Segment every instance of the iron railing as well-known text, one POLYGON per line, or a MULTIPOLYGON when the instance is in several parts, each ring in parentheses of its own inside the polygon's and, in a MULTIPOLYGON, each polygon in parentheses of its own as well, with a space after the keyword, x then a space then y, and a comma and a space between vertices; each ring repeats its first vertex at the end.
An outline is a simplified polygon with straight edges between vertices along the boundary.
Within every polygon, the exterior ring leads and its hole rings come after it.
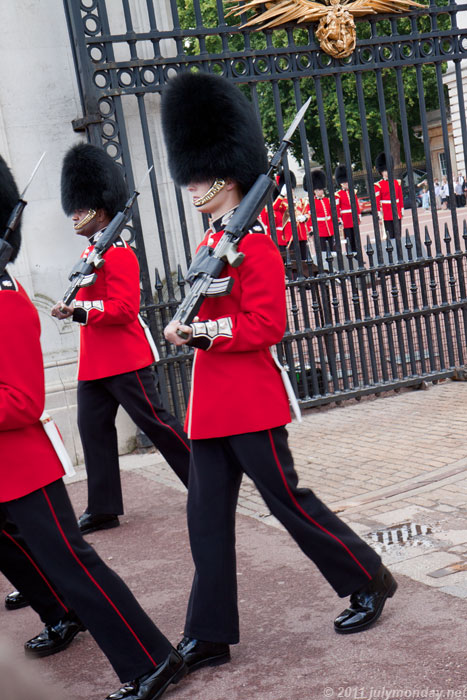
MULTIPOLYGON (((467 131, 463 88, 467 81, 467 29, 458 26, 466 4, 434 2, 408 15, 370 17, 359 21, 357 47, 349 59, 333 59, 319 48, 312 26, 299 29, 295 26, 255 32, 228 24, 222 0, 191 1, 63 0, 73 46, 84 117, 73 125, 86 133, 91 142, 103 145, 124 167, 130 190, 134 185, 135 151, 152 166, 157 149, 152 128, 154 100, 174 71, 201 70, 222 74, 246 90, 260 116, 270 145, 280 139, 292 113, 311 95, 314 102, 294 141, 294 154, 301 160, 303 177, 309 179, 315 157, 326 174, 335 238, 334 254, 315 235, 309 243, 307 259, 302 262, 287 160, 284 164, 293 237, 285 263, 288 305, 288 330, 278 349, 302 404, 308 406, 448 377, 466 360, 466 210, 457 209, 452 186, 447 210, 440 213, 436 205, 437 163, 431 160, 436 138, 443 155, 449 182, 462 170, 467 176, 467 131), (376 209, 374 158, 380 150, 397 156, 393 167, 388 164, 393 216, 397 216, 392 170, 406 170, 410 205, 403 218, 403 236, 385 241, 376 209), (359 223, 354 196, 351 202, 357 245, 353 254, 340 237, 334 195, 333 172, 338 160, 347 166, 350 192, 354 192, 353 169, 363 171, 372 210, 359 223), (428 214, 417 207, 414 163, 425 162, 430 204, 428 214), (138 123, 137 148, 128 135, 130 114, 138 123), (440 110, 436 135, 430 128, 427 111, 440 110)), ((183 415, 190 384, 191 350, 166 346, 161 333, 185 292, 183 273, 190 261, 194 229, 181 192, 174 187, 170 200, 175 208, 182 253, 176 260, 167 234, 171 226, 156 167, 150 178, 160 254, 154 292, 145 249, 154 227, 143 229, 137 207, 130 232, 141 263, 142 304, 163 355, 158 368, 163 398, 179 416, 183 415)), ((318 229, 313 198, 310 203, 313 229, 318 229)), ((270 235, 277 241, 273 222, 270 235)))

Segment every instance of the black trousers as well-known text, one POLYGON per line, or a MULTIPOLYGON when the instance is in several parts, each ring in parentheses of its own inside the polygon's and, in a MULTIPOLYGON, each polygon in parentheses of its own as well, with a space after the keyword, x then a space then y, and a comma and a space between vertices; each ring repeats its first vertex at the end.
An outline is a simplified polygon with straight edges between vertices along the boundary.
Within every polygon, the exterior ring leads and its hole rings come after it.
POLYGON ((185 630, 187 636, 213 642, 236 643, 239 638, 237 596, 235 541, 235 514, 240 484, 243 473, 247 474, 254 482, 270 511, 284 526, 307 557, 313 561, 337 593, 342 597, 351 594, 371 580, 381 564, 380 556, 321 502, 311 490, 299 487, 291 453, 288 447, 286 429, 281 428, 208 440, 193 440, 188 499, 188 522, 191 548, 195 565, 195 574, 188 606, 185 630))
POLYGON ((118 456, 118 445, 115 421, 119 404, 123 407, 136 424, 148 437, 162 454, 182 482, 187 486, 190 454, 189 441, 179 421, 164 409, 155 382, 152 370, 148 367, 139 370, 96 380, 78 382, 78 425, 83 447, 88 482, 88 503, 87 512, 97 514, 122 514, 124 510, 118 456))
MULTIPOLYGON (((344 235, 344 239, 347 240, 348 239, 350 243, 350 248, 352 252, 357 252, 356 240, 354 228, 352 227, 348 227, 350 228, 344 228, 343 231, 344 235)), ((344 247, 344 251, 345 253, 345 249, 344 247)))
POLYGON ((400 218, 395 220, 384 220, 384 224, 387 235, 392 239, 401 237, 401 222, 400 218))
POLYGON ((26 543, 19 533, 14 524, 7 520, 2 523, 2 513, 0 507, 0 571, 8 579, 12 585, 24 595, 32 607, 46 625, 53 625, 60 621, 68 611, 68 608, 60 595, 35 560, 26 543))
POLYGON ((111 663, 122 682, 126 682, 148 672, 164 660, 170 652, 171 644, 148 617, 122 579, 102 561, 96 552, 82 537, 64 484, 59 480, 26 496, 3 504, 8 517, 17 527, 39 565, 62 593, 65 599, 88 629, 111 663))
POLYGON ((335 240, 334 236, 321 236, 320 238, 319 236, 319 241, 321 248, 322 253, 326 254, 327 250, 327 244, 329 245, 329 249, 332 251, 336 250, 335 249, 335 240))

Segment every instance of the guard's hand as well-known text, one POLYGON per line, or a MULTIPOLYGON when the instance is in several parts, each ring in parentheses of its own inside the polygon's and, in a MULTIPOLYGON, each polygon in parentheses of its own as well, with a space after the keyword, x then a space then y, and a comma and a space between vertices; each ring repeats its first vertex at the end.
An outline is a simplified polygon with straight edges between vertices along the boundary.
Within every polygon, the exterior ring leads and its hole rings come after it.
POLYGON ((51 315, 61 320, 68 318, 73 314, 74 309, 74 305, 67 306, 62 302, 57 302, 53 307, 51 311, 51 315))
POLYGON ((172 320, 166 327, 164 330, 164 336, 166 340, 178 346, 186 344, 191 338, 192 334, 192 330, 191 326, 183 325, 177 320, 172 320), (182 338, 177 332, 179 330, 188 336, 186 338, 182 338))

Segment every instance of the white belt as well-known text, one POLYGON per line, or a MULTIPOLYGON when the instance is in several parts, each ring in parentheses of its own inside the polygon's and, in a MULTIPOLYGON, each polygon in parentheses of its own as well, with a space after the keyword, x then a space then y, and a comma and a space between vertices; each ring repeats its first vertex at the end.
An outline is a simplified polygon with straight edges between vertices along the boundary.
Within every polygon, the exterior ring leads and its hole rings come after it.
POLYGON ((331 216, 328 216, 324 217, 317 217, 317 221, 327 221, 331 219, 331 216))
MULTIPOLYGON (((381 203, 390 204, 392 200, 381 200, 381 203)), ((400 199, 396 198, 395 203, 399 202, 399 200, 400 199)))
POLYGON ((341 210, 341 214, 346 213, 351 213, 352 210, 350 209, 346 210, 341 210))
POLYGON ((156 346, 151 332, 148 326, 140 314, 138 314, 138 320, 144 331, 147 340, 153 354, 154 362, 159 362, 160 356, 156 346))
POLYGON ((76 473, 68 453, 63 442, 62 437, 55 422, 45 410, 41 415, 40 420, 47 436, 49 439, 63 467, 65 474, 69 476, 74 476, 76 473))

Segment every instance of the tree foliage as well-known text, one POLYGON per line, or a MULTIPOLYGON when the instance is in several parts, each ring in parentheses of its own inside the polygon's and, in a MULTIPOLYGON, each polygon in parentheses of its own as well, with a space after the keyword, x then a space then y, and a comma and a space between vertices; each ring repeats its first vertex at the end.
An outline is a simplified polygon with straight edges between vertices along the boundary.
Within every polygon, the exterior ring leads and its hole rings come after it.
MULTIPOLYGON (((419 69, 410 65, 406 67, 381 69, 378 77, 375 69, 361 73, 361 88, 363 92, 364 108, 360 111, 357 96, 357 78, 355 72, 344 73, 339 76, 329 74, 311 78, 304 69, 299 82, 299 91, 302 103, 311 95, 313 101, 306 115, 306 128, 307 140, 315 160, 323 164, 327 148, 333 165, 344 160, 342 132, 346 128, 352 163, 357 170, 363 167, 362 156, 363 124, 365 120, 371 146, 372 160, 383 147, 382 112, 386 117, 391 148, 396 164, 405 161, 402 133, 401 104, 397 81, 399 70, 402 83, 412 162, 425 158, 423 143, 417 139, 414 129, 421 121, 421 112, 439 109, 439 90, 445 89, 438 82, 435 65, 425 62, 419 69), (417 77, 418 69, 423 84, 424 104, 419 93, 417 77), (341 87, 343 98, 343 115, 339 112, 338 83, 341 87), (318 108, 317 91, 321 93, 322 119, 318 108), (378 79, 383 87, 384 104, 378 92, 378 79)), ((312 37, 311 29, 286 28, 272 31, 242 32, 234 31, 225 35, 229 52, 236 56, 232 64, 238 75, 247 75, 245 49, 249 49, 258 62, 269 60, 267 48, 285 49, 281 57, 275 56, 276 67, 286 69, 288 56, 296 56, 305 61, 306 52, 302 50, 308 46, 312 37)), ((200 3, 189 0, 178 0, 179 21, 183 30, 195 30, 192 36, 184 38, 184 47, 187 54, 193 56, 206 52, 213 58, 222 56, 223 43, 215 28, 223 24, 238 25, 238 18, 225 17, 222 0, 204 0, 200 3), (213 28, 213 34, 204 35, 200 42, 195 33, 201 28, 213 28)), ((272 148, 277 147, 279 140, 274 95, 276 88, 280 99, 281 115, 285 127, 290 123, 297 110, 296 96, 298 79, 281 79, 274 82, 266 79, 255 84, 266 143, 272 148)), ((395 33, 410 36, 414 31, 429 32, 431 25, 428 15, 415 18, 405 17, 388 20, 357 21, 357 35, 360 40, 376 36, 383 38, 395 33)), ((294 155, 300 161, 304 157, 297 132, 293 146, 294 155)), ((450 20, 448 15, 439 15, 438 28, 448 28, 450 20)), ((388 59, 390 48, 376 47, 388 59)), ((242 88, 248 95, 252 88, 243 84, 242 88)), ((438 0, 438 4, 447 4, 449 0, 438 0)), ((410 51, 408 40, 403 51, 410 51)))

